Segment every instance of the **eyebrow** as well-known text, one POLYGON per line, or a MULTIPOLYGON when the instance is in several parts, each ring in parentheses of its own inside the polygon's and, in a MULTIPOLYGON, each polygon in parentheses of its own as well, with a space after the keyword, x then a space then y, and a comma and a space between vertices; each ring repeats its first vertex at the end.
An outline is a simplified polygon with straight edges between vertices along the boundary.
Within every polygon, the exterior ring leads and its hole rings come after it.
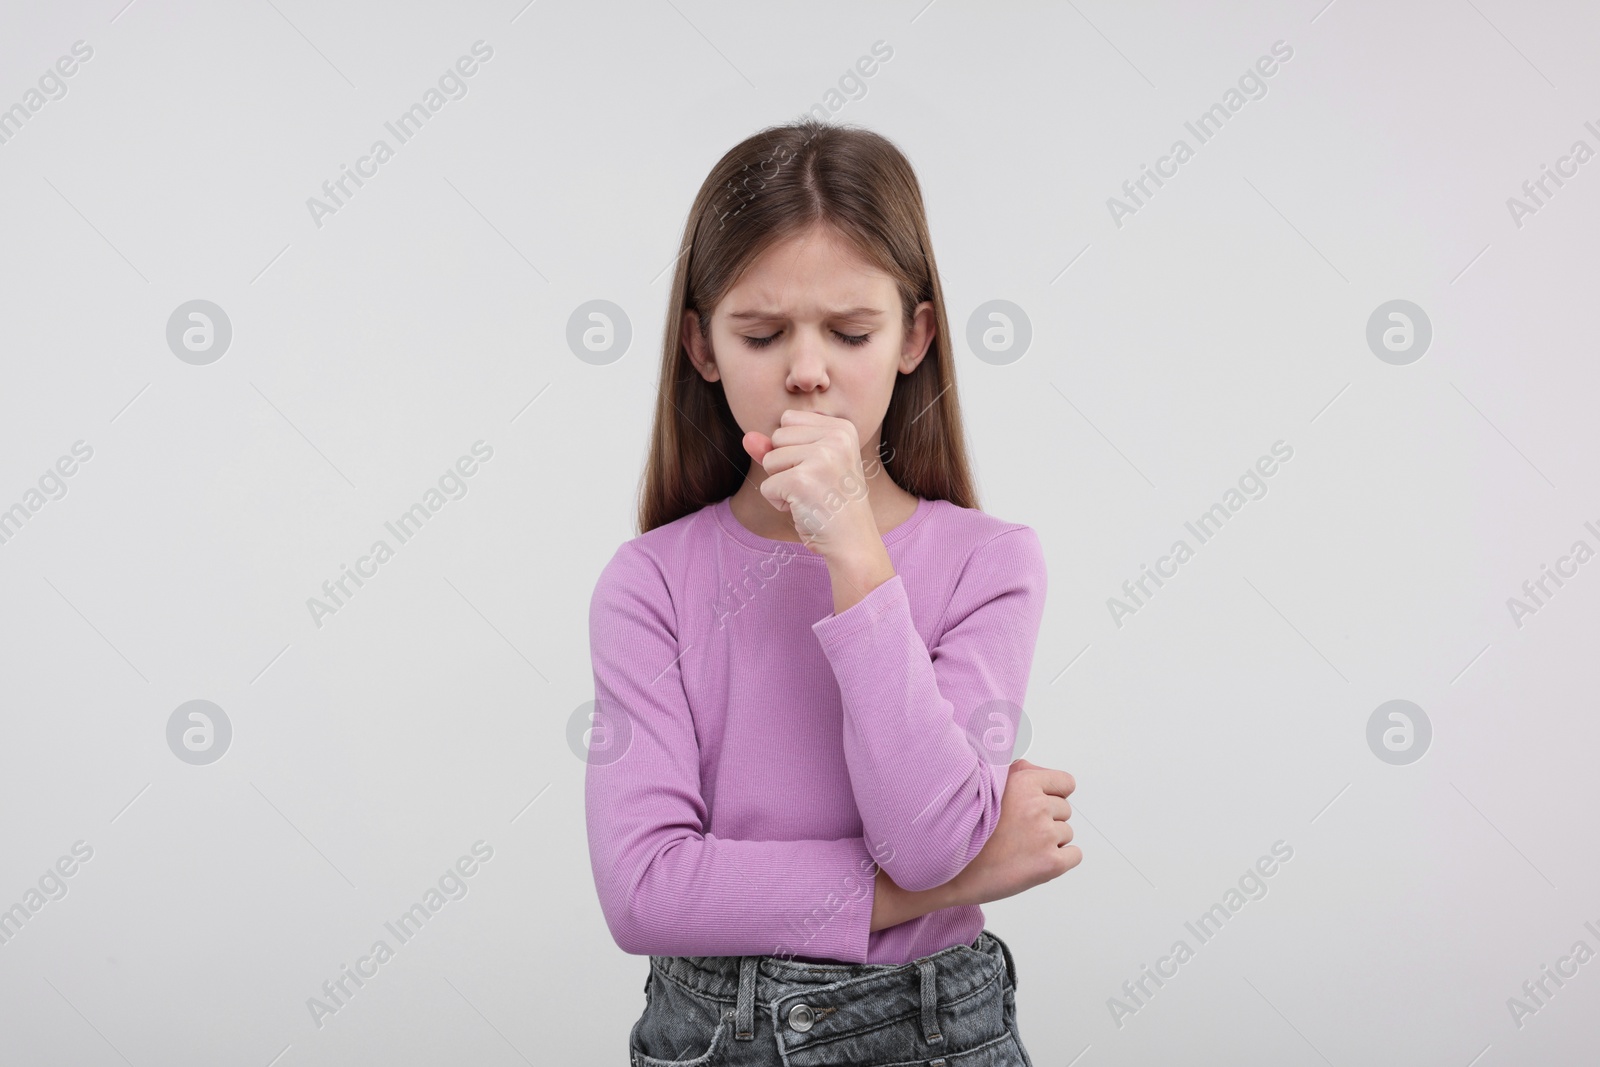
MULTIPOLYGON (((882 309, 870 306, 858 306, 853 308, 832 310, 827 313, 830 318, 855 318, 882 315, 882 309)), ((745 310, 731 313, 728 317, 733 320, 762 320, 785 318, 784 312, 764 310, 745 310)))

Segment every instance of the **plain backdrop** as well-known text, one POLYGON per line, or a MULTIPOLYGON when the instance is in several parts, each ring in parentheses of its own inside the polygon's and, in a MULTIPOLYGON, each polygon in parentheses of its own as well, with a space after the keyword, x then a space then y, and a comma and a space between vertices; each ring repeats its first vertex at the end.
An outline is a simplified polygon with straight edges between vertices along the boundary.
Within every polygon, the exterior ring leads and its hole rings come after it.
POLYGON ((595 576, 633 529, 673 260, 693 196, 715 159, 748 134, 808 112, 882 132, 909 156, 927 199, 982 509, 1040 533, 1051 581, 1027 699, 1028 759, 1074 773, 1078 870, 985 911, 1017 953, 1020 1031, 1037 1065, 1543 1065, 1592 1058, 1600 1031, 1600 886, 1595 641, 1600 613, 1595 251, 1600 221, 1600 14, 1582 3, 926 3, 747 5, 696 0, 429 4, 109 1, 0 8, 0 312, 0 908, 0 1063, 30 1065, 623 1063, 647 965, 612 943, 596 902, 584 833, 581 717, 593 694, 586 619, 595 576), (381 539, 394 551, 336 604, 324 592, 381 539), (1276 843, 1292 851, 1254 899, 1227 894, 1276 843), (575 320, 629 335, 599 355, 571 342, 575 320), (436 911, 403 943, 386 928, 433 889, 436 911), (370 977, 321 1014, 324 986, 361 965, 370 977), (1204 943, 1186 926, 1219 903, 1230 918, 1204 943), (420 102, 427 121, 402 142, 387 126, 420 102), (386 526, 417 505, 428 520, 402 543, 386 526), (1170 575, 1132 600, 1123 588, 1160 564, 1170 575), (369 175, 334 202, 323 189, 361 165, 369 175), (1188 528, 1211 509, 1227 518, 1204 542, 1188 528), (1131 998, 1147 965, 1170 976, 1131 998))

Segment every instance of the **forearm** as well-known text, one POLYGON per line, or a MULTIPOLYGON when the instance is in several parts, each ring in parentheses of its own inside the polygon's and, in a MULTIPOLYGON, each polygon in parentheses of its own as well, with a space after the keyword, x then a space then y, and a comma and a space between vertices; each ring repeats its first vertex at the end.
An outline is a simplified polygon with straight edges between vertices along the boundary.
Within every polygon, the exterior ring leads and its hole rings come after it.
POLYGON ((920 917, 931 912, 958 905, 960 901, 955 898, 951 883, 920 891, 905 890, 895 883, 884 869, 879 868, 875 878, 875 888, 870 930, 874 932, 920 917))
MULTIPOLYGON (((948 882, 974 857, 998 823, 1000 803, 1028 675, 1042 599, 1034 563, 1013 553, 987 557, 964 573, 973 587, 944 610, 958 620, 942 632, 931 650, 914 614, 902 575, 892 575, 844 611, 814 622, 812 629, 838 683, 843 711, 842 740, 846 763, 865 836, 877 846, 893 849, 891 858, 878 860, 902 888, 919 891, 948 882)), ((859 573, 848 578, 859 586, 859 573)))

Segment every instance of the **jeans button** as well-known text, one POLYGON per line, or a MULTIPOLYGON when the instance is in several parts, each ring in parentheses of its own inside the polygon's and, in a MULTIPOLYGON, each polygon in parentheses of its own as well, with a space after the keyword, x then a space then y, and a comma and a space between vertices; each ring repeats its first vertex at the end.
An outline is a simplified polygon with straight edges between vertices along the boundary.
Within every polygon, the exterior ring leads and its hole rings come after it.
POLYGON ((812 1027, 815 1017, 814 1011, 807 1004, 801 1003, 792 1007, 788 1016, 789 1025, 793 1029, 801 1032, 808 1031, 812 1027))

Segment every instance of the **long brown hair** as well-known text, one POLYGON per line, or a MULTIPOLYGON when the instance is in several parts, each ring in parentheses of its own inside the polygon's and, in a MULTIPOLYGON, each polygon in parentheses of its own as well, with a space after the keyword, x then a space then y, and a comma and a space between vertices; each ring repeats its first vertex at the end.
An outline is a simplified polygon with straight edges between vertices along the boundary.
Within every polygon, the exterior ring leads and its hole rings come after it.
POLYGON ((669 299, 654 424, 637 514, 641 534, 734 494, 743 482, 751 462, 719 381, 709 383, 695 370, 681 336, 685 309, 694 309, 708 343, 711 314, 748 266, 768 248, 821 222, 839 231, 861 255, 895 280, 901 299, 904 328, 910 331, 916 305, 931 300, 936 324, 928 352, 911 374, 897 374, 880 436, 880 457, 892 481, 917 497, 947 500, 967 509, 978 507, 965 450, 948 321, 919 184, 907 159, 890 141, 869 129, 824 123, 810 117, 760 131, 729 150, 704 179, 686 224, 669 299))

